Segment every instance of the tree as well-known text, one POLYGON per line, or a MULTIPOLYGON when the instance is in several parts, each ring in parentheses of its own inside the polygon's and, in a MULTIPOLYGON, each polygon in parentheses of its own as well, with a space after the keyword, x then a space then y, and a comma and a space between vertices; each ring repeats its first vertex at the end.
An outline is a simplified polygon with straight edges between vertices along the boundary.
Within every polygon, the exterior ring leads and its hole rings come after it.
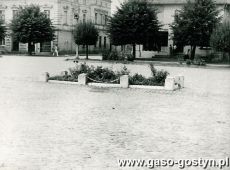
POLYGON ((136 55, 135 53, 136 49, 135 48, 137 44, 155 44, 159 35, 159 30, 161 26, 157 18, 157 9, 152 6, 147 0, 130 0, 130 1, 123 3, 116 13, 114 15, 110 20, 108 28, 108 33, 109 33, 112 44, 117 45, 121 45, 132 44, 133 46, 133 57, 134 59, 136 55))
POLYGON ((28 51, 30 55, 32 55, 32 51, 35 43, 39 43, 51 41, 54 39, 54 28, 51 21, 45 14, 45 13, 41 12, 39 6, 31 5, 24 8, 20 7, 17 17, 13 19, 11 24, 11 28, 13 32, 13 37, 18 41, 24 43, 28 43, 28 51))
POLYGON ((178 10, 174 17, 174 21, 172 25, 171 26, 173 33, 173 39, 175 44, 179 46, 190 45, 191 47, 191 59, 193 60, 195 55, 196 47, 198 46, 205 47, 209 46, 210 38, 211 35, 213 30, 218 22, 220 21, 220 17, 218 17, 219 13, 213 0, 198 0, 192 1, 188 0, 188 1, 183 7, 181 10, 178 10))
POLYGON ((4 25, 4 23, 0 18, 0 40, 4 38, 5 38, 6 29, 4 25))
POLYGON ((220 51, 227 52, 229 55, 230 58, 230 21, 225 21, 225 22, 221 24, 213 31, 210 42, 211 46, 218 51, 220 51))
POLYGON ((97 42, 99 34, 97 28, 90 22, 86 22, 84 23, 79 23, 76 27, 74 33, 75 43, 79 45, 83 45, 86 46, 86 59, 88 59, 88 46, 91 45, 95 45, 97 42))

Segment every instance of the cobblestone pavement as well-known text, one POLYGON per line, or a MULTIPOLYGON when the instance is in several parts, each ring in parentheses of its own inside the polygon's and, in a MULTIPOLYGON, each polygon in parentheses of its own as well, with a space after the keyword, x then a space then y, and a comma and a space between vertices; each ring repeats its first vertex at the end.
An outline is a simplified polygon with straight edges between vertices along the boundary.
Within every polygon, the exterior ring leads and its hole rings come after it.
MULTIPOLYGON (((217 159, 224 158, 230 155, 230 107, 229 103, 230 95, 230 70, 224 69, 223 70, 168 67, 161 67, 173 74, 184 73, 186 82, 185 89, 174 92, 168 92, 149 90, 91 88, 82 86, 51 84, 36 81, 39 74, 45 71, 55 73, 71 66, 72 62, 64 62, 63 58, 17 57, 4 56, 0 61, 0 170, 73 170, 110 169, 114 170, 119 169, 116 159, 181 159, 208 158, 217 159)), ((175 169, 179 167, 161 169, 175 169)), ((190 167, 189 170, 198 169, 190 167)))

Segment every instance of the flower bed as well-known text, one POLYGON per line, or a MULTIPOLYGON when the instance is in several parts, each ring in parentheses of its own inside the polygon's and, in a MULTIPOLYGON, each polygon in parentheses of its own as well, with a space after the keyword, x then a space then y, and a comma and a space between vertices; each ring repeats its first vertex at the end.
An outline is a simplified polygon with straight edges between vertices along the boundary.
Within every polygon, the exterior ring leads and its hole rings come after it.
POLYGON ((119 84, 119 79, 121 75, 125 74, 125 68, 120 72, 115 72, 108 68, 104 68, 100 67, 99 66, 95 68, 94 66, 89 66, 84 63, 85 64, 80 64, 78 65, 74 68, 69 69, 69 72, 66 71, 61 74, 63 75, 60 75, 49 77, 49 80, 68 81, 78 82, 78 76, 83 73, 87 74, 87 78, 88 82, 104 83, 119 84))
MULTIPOLYGON (((96 68, 93 66, 89 66, 84 63, 83 64, 79 64, 74 68, 69 69, 69 72, 65 71, 61 73, 63 74, 51 77, 48 79, 51 80, 66 81, 77 82, 78 80, 78 76, 83 73, 87 74, 87 82, 92 83, 90 82, 96 83, 100 83, 119 84, 120 82, 120 76, 125 75, 129 75, 129 72, 125 66, 121 71, 117 72, 115 72, 108 68, 104 68, 100 66, 96 67, 96 68)), ((139 74, 136 74, 132 76, 129 76, 129 84, 132 85, 136 85, 157 86, 164 86, 166 77, 170 74, 166 71, 162 70, 158 71, 154 68, 153 64, 150 64, 150 68, 152 73, 152 77, 147 78, 139 74)))

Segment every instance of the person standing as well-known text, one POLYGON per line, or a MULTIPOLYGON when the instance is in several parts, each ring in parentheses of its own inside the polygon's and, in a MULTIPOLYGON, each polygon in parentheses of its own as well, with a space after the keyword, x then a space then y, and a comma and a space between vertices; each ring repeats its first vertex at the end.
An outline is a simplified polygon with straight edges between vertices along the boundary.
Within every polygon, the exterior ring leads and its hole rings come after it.
POLYGON ((54 56, 59 56, 58 53, 58 48, 56 44, 53 49, 53 56, 56 55, 54 56))

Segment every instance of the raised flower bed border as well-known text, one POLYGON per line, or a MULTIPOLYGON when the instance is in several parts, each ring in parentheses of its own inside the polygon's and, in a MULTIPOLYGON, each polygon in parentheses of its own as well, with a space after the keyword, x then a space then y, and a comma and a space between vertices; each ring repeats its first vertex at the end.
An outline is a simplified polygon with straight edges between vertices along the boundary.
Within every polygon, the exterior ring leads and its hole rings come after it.
POLYGON ((41 77, 41 81, 45 81, 45 82, 62 84, 77 85, 87 85, 96 87, 115 88, 126 88, 145 89, 162 90, 166 90, 173 91, 179 89, 184 88, 184 76, 180 75, 174 77, 168 76, 165 81, 165 86, 154 86, 136 85, 129 85, 129 76, 127 75, 122 75, 120 78, 120 83, 118 84, 100 83, 92 83, 94 82, 87 83, 87 74, 84 73, 79 75, 78 78, 78 82, 64 81, 53 80, 49 80, 49 73, 45 72, 41 77))

